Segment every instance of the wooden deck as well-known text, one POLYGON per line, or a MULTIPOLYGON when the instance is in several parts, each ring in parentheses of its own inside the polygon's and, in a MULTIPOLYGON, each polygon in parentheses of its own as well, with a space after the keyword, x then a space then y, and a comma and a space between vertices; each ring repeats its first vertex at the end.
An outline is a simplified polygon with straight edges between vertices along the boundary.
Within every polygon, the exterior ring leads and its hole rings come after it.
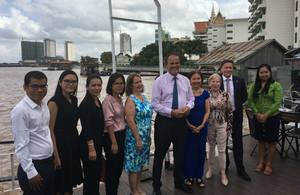
MULTIPOLYGON (((300 157, 295 158, 292 150, 288 151, 291 158, 286 158, 285 163, 278 153, 276 153, 273 164, 274 168, 273 176, 266 176, 262 173, 257 173, 253 170, 258 164, 258 153, 255 151, 251 157, 250 154, 257 143, 251 136, 244 136, 244 163, 247 173, 253 180, 249 182, 244 180, 237 175, 236 169, 232 153, 228 154, 230 155, 231 164, 228 170, 227 176, 230 184, 226 187, 221 184, 218 166, 218 160, 215 161, 215 169, 213 178, 206 180, 204 173, 205 188, 199 188, 195 183, 192 187, 196 193, 193 194, 207 194, 214 195, 225 194, 236 195, 240 194, 245 195, 263 195, 267 194, 274 195, 295 195, 300 194, 300 157)), ((174 188, 172 171, 163 170, 161 180, 163 184, 161 190, 164 195, 184 195, 185 193, 180 190, 174 188)), ((118 195, 130 195, 130 189, 128 181, 128 175, 124 170, 120 180, 119 191, 118 195)), ((141 189, 149 195, 152 195, 152 179, 141 182, 141 189)), ((82 195, 82 186, 74 190, 74 195, 82 195)), ((100 191, 101 195, 105 195, 105 184, 101 182, 100 191)), ((153 156, 150 160, 151 165, 149 166, 150 172, 152 168, 153 156)), ((206 173, 208 166, 206 160, 205 173, 206 173)))

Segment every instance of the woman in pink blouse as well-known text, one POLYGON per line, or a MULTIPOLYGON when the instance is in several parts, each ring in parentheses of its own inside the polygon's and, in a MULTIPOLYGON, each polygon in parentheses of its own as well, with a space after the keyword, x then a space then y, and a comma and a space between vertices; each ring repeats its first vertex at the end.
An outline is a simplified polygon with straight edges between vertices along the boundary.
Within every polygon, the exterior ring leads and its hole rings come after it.
POLYGON ((103 101, 103 108, 105 124, 104 135, 104 147, 105 155, 107 160, 106 167, 106 194, 111 195, 117 195, 119 182, 119 179, 122 173, 123 164, 124 160, 124 156, 125 134, 126 134, 125 127, 125 113, 121 97, 124 93, 125 80, 123 75, 118 73, 113 73, 110 77, 108 81, 106 89, 107 95, 103 101))

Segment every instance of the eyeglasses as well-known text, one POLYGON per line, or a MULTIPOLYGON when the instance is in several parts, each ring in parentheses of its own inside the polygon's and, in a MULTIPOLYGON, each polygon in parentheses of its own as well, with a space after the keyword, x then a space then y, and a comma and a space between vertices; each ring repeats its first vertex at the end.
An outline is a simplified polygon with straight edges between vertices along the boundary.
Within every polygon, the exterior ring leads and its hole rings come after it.
POLYGON ((32 90, 36 91, 40 88, 43 90, 47 89, 47 86, 49 85, 45 84, 41 85, 33 84, 32 85, 28 85, 30 86, 32 90))
POLYGON ((124 85, 124 82, 119 82, 121 83, 114 83, 112 84, 116 86, 120 86, 124 85))
POLYGON ((65 82, 67 85, 72 84, 77 84, 78 81, 76 80, 70 80, 66 79, 62 81, 65 82))

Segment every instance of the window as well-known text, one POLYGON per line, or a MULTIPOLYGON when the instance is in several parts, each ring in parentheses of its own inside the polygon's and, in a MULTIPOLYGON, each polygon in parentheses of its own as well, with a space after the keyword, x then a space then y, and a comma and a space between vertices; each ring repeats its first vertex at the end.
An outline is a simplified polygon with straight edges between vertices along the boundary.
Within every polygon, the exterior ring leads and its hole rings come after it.
POLYGON ((297 33, 295 33, 295 43, 297 43, 297 33))
POLYGON ((227 24, 227 27, 233 27, 233 24, 227 24))
POLYGON ((212 29, 212 27, 208 27, 208 29, 212 29))
POLYGON ((209 39, 207 40, 211 40, 213 39, 209 39))
POLYGON ((233 31, 227 31, 227 33, 233 33, 233 31))
POLYGON ((298 20, 296 16, 295 21, 295 27, 297 27, 298 20))
POLYGON ((298 1, 296 1, 296 6, 295 4, 296 10, 295 10, 297 13, 298 9, 298 1))
POLYGON ((217 41, 212 41, 215 43, 217 43, 217 41))
POLYGON ((212 46, 212 44, 207 45, 210 46, 212 46))
POLYGON ((217 35, 213 35, 213 37, 217 37, 217 35))
POLYGON ((211 34, 213 33, 209 33, 207 34, 211 34))
POLYGON ((265 29, 265 25, 267 24, 263 23, 262 25, 262 29, 265 29))
POLYGON ((217 29, 212 30, 215 31, 217 31, 217 29))
POLYGON ((233 37, 227 37, 228 41, 229 40, 233 39, 233 37))

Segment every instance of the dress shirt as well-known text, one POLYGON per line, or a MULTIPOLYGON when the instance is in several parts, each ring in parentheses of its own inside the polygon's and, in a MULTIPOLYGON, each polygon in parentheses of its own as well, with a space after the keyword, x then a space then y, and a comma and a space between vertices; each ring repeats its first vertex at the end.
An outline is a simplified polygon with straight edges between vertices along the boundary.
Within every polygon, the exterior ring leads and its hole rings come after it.
MULTIPOLYGON (((161 115, 163 116, 170 117, 171 119, 172 103, 173 96, 174 80, 174 76, 173 76, 168 72, 163 75, 157 78, 154 83, 153 85, 152 92, 152 97, 151 102, 153 109, 161 115)), ((177 75, 177 80, 178 102, 178 109, 181 110, 186 106, 188 106, 191 110, 194 106, 194 100, 195 98, 193 94, 189 80, 185 76, 178 74, 177 75)))
POLYGON ((125 111, 123 105, 122 99, 120 97, 121 101, 121 104, 112 96, 109 94, 107 94, 102 104, 104 116, 105 123, 105 127, 104 132, 106 133, 108 132, 106 127, 113 125, 115 133, 117 131, 124 130, 125 128, 125 111))
POLYGON ((42 101, 40 106, 34 102, 26 95, 14 108, 11 112, 10 117, 12 128, 12 133, 14 138, 15 152, 22 168, 27 175, 28 179, 35 177, 38 173, 33 164, 31 160, 40 160, 48 158, 52 156, 53 152, 53 145, 52 140, 50 134, 49 123, 50 117, 50 113, 46 103, 42 101))
POLYGON ((269 117, 275 116, 276 115, 280 112, 279 108, 281 104, 283 95, 283 91, 281 85, 277 82, 275 81, 274 83, 270 84, 268 93, 266 94, 261 94, 262 88, 259 90, 257 98, 253 98, 253 94, 255 85, 255 83, 252 83, 249 90, 249 99, 248 97, 249 106, 254 113, 259 112, 257 113, 263 114, 268 113, 269 117))
MULTIPOLYGON (((229 79, 230 89, 230 94, 232 106, 232 110, 234 111, 236 110, 235 103, 234 94, 233 79, 232 74, 229 79)), ((226 79, 228 79, 222 75, 224 89, 227 93, 227 83, 226 79)))

